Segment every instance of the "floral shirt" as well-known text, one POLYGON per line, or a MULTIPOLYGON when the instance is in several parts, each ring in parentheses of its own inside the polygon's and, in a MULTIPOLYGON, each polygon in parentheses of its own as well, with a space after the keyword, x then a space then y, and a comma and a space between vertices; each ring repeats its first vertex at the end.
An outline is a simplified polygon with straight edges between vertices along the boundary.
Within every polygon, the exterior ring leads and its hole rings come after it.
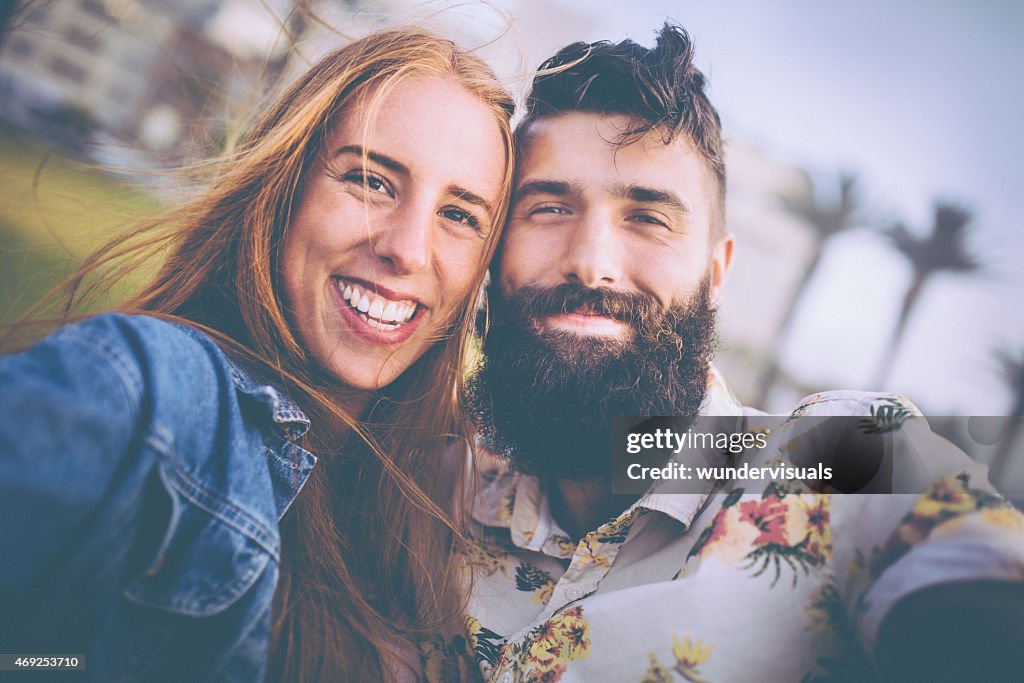
MULTIPOLYGON (((698 494, 661 493, 655 485, 625 512, 575 541, 559 527, 535 478, 506 472, 495 473, 481 485, 472 507, 478 542, 468 561, 473 582, 464 635, 436 648, 473 658, 484 680, 497 683, 516 681, 603 681, 653 683, 676 681, 858 681, 873 678, 870 654, 880 624, 895 601, 920 588, 965 579, 1024 580, 1024 517, 990 489, 981 467, 918 421, 886 423, 906 448, 928 453, 929 469, 911 475, 932 477, 923 495, 815 494, 795 486, 727 487, 698 494)), ((838 415, 921 415, 904 397, 843 391, 817 394, 803 401, 790 417, 838 415)), ((715 372, 704 414, 756 416, 754 410, 741 407, 715 372)), ((749 457, 763 464, 784 453, 800 434, 795 418, 767 438, 769 446, 749 457)), ((442 675, 435 664, 434 676, 451 681, 455 670, 442 675)))

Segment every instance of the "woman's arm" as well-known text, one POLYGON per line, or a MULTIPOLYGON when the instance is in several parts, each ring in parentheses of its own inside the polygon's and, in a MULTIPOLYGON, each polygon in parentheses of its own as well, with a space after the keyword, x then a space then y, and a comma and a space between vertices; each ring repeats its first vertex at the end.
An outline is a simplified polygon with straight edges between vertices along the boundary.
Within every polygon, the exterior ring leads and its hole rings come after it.
POLYGON ((113 488, 128 456, 139 448, 141 437, 139 423, 145 408, 142 374, 125 326, 112 319, 97 319, 63 329, 23 353, 0 358, 0 546, 7 556, 0 564, 0 594, 4 603, 26 592, 82 528, 99 501, 113 488))

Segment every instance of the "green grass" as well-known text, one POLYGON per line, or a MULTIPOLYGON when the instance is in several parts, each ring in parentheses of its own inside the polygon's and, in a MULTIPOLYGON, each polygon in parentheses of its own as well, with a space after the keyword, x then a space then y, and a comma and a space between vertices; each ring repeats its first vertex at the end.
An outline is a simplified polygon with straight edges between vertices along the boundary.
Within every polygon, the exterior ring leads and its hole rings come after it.
MULTIPOLYGON (((6 322, 17 318, 44 294, 71 274, 82 259, 103 243, 128 228, 139 217, 153 212, 160 207, 154 199, 90 165, 55 153, 8 128, 0 128, 0 321, 6 322)), ((107 298, 104 303, 109 305, 115 302, 107 298)))

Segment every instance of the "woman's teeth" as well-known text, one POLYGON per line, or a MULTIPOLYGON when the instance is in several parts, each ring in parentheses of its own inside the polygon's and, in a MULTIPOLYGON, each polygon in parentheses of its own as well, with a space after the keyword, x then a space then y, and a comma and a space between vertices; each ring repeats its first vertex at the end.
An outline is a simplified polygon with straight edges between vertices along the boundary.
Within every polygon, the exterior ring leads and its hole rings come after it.
POLYGON ((417 309, 417 304, 412 301, 392 301, 355 285, 338 280, 337 285, 345 301, 355 310, 365 322, 374 327, 385 330, 393 330, 408 322, 414 315, 417 309))

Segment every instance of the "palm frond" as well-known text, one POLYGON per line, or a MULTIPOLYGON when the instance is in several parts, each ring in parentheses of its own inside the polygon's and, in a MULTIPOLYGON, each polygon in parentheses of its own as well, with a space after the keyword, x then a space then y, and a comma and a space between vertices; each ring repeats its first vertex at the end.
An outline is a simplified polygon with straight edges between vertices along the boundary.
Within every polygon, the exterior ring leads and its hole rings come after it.
POLYGON ((926 276, 941 271, 967 273, 982 269, 982 263, 968 251, 967 242, 974 213, 968 209, 952 202, 940 201, 935 204, 932 224, 928 233, 924 235, 913 234, 903 223, 898 221, 883 229, 882 233, 899 252, 909 261, 916 271, 926 276))
POLYGON ((861 206, 861 202, 855 174, 847 172, 839 175, 839 200, 825 203, 821 200, 814 182, 806 172, 803 174, 807 181, 808 191, 799 193, 787 193, 779 196, 779 201, 786 211, 811 227, 815 232, 820 242, 824 242, 833 236, 857 225, 861 206))

